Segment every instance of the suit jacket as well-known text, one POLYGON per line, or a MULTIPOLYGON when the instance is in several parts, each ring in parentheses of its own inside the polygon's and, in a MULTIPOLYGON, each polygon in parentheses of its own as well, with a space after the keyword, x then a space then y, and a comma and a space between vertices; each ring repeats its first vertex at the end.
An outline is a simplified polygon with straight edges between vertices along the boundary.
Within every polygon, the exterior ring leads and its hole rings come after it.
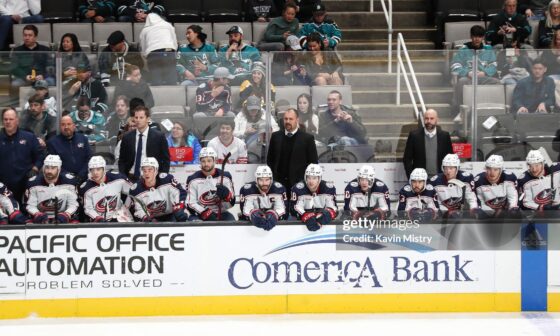
MULTIPOLYGON (((170 166, 170 157, 167 142, 164 134, 153 128, 149 128, 146 146, 146 157, 155 157, 159 164, 159 172, 163 172, 168 173, 170 166)), ((135 161, 136 147, 136 131, 129 132, 123 137, 120 148, 119 167, 119 171, 127 176, 135 161)))
POLYGON ((318 162, 318 155, 313 135, 306 133, 300 128, 294 135, 294 146, 290 157, 288 171, 288 176, 280 176, 280 170, 282 145, 283 141, 287 138, 283 130, 277 131, 273 133, 270 140, 267 158, 267 165, 271 168, 275 180, 285 184, 285 188, 289 188, 304 178, 305 170, 309 164, 318 162))
MULTIPOLYGON (((424 127, 421 127, 410 132, 407 139, 403 160, 407 177, 409 177, 413 169, 418 168, 426 168, 425 137, 424 127)), ((451 142, 450 134, 439 127, 438 126, 436 135, 437 139, 437 162, 438 172, 441 172, 441 164, 445 155, 453 153, 451 142)))

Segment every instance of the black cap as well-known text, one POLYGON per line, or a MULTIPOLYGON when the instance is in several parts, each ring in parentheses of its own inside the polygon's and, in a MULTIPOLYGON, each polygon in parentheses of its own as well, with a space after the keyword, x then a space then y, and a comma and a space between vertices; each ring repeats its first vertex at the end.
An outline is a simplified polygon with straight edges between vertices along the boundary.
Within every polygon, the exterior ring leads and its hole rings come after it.
POLYGON ((113 46, 124 41, 125 40, 125 36, 122 31, 118 30, 110 34, 110 35, 107 40, 107 43, 111 46, 113 46))
POLYGON ((312 12, 315 13, 321 12, 325 12, 326 10, 325 5, 321 3, 320 4, 316 4, 313 8, 312 12))

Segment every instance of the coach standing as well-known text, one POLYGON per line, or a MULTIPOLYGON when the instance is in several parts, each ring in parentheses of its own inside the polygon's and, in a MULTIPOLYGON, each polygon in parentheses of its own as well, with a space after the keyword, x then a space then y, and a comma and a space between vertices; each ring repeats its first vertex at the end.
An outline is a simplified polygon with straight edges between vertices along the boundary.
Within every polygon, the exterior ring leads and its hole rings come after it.
POLYGON ((318 155, 313 135, 307 133, 299 129, 299 119, 298 114, 295 109, 290 108, 285 113, 283 118, 284 124, 284 130, 277 131, 272 134, 270 141, 267 159, 268 166, 272 169, 274 180, 283 184, 288 192, 293 185, 303 179, 306 167, 311 163, 318 163, 318 155))
POLYGON ((19 119, 16 111, 12 108, 7 108, 2 110, 2 118, 4 127, 0 133, 0 157, 2 160, 2 169, 0 169, 0 182, 3 182, 13 193, 17 201, 21 202, 26 186, 26 182, 29 176, 37 173, 41 165, 42 157, 40 146, 36 137, 33 133, 19 129, 19 119))

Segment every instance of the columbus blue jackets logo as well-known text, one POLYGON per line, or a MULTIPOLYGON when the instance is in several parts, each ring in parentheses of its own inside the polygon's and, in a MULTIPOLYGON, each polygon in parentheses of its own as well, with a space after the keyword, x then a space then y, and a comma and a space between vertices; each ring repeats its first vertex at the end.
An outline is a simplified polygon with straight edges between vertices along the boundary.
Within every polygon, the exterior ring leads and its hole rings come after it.
POLYGON ((550 189, 545 189, 540 192, 534 197, 534 201, 535 203, 540 205, 547 204, 551 203, 552 197, 553 199, 553 191, 550 189))
POLYGON ((209 190, 211 191, 204 192, 199 198, 199 203, 204 206, 214 205, 217 204, 217 196, 215 192, 216 191, 209 190))
POLYGON ((449 210, 456 210, 460 209, 463 200, 462 197, 452 197, 447 199, 442 202, 449 210))
POLYGON ((57 209, 60 209, 62 205, 62 199, 53 198, 42 201, 38 206, 39 211, 44 212, 54 212, 56 208, 57 209))
POLYGON ((95 208, 98 213, 103 213, 107 211, 115 210, 117 205, 117 196, 107 196, 103 198, 102 198, 96 203, 95 208))
POLYGON ((490 208, 495 210, 504 208, 505 204, 506 204, 507 198, 505 197, 496 197, 496 198, 488 200, 484 203, 490 208))
POLYGON ((150 203, 146 205, 148 212, 152 215, 156 215, 158 214, 165 213, 166 207, 166 201, 164 200, 157 200, 150 203))

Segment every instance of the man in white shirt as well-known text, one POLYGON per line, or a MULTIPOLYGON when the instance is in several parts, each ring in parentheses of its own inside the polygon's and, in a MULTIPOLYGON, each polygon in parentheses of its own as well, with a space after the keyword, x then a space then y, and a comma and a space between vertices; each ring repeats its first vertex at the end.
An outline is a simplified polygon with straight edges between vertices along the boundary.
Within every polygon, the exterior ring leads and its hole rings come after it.
POLYGON ((217 154, 217 163, 222 163, 225 156, 229 153, 232 153, 227 163, 248 164, 248 155, 246 145, 244 141, 238 138, 233 136, 233 132, 235 124, 233 120, 229 118, 225 118, 220 123, 220 134, 209 141, 208 146, 214 149, 217 154))

